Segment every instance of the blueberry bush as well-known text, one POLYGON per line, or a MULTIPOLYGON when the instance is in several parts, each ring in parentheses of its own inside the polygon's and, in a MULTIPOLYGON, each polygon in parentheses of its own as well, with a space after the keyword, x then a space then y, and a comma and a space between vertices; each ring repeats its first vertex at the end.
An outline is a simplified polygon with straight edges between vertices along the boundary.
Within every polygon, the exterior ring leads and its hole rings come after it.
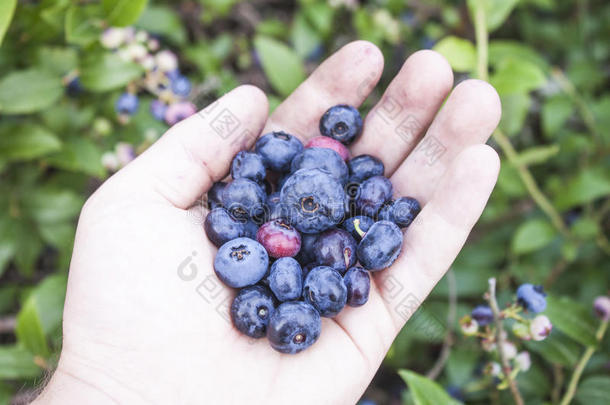
POLYGON ((54 368, 61 345, 61 315, 77 216, 87 196, 107 177, 141 153, 171 125, 188 116, 240 83, 252 83, 266 90, 273 109, 326 57, 344 43, 359 38, 374 42, 384 53, 386 65, 381 84, 361 108, 364 113, 380 98, 381 92, 409 54, 424 47, 443 53, 454 69, 456 82, 471 77, 488 80, 496 87, 503 103, 503 117, 490 142, 503 158, 497 186, 479 224, 448 274, 403 329, 361 402, 390 404, 501 403, 606 404, 610 395, 610 339, 605 332, 610 312, 610 79, 610 3, 599 0, 479 0, 457 1, 348 0, 252 1, 226 0, 112 0, 90 1, 50 0, 2 0, 0 10, 0 403, 27 403, 54 368))

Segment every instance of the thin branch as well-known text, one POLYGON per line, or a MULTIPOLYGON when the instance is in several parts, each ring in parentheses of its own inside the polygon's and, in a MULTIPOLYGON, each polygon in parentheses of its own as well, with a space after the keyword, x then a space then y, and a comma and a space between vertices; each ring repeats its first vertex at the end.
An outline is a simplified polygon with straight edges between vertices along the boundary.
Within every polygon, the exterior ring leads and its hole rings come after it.
POLYGON ((493 313, 496 327, 496 342, 502 365, 502 370, 505 377, 510 388, 514 401, 518 405, 524 405, 524 402, 517 386, 511 375, 511 369, 508 358, 506 356, 504 349, 505 342, 504 337, 504 331, 502 319, 496 298, 496 279, 491 277, 488 281, 489 285, 489 303, 493 313))
POLYGON ((449 358, 454 339, 453 332, 453 326, 455 322, 457 314, 457 284, 454 272, 451 269, 447 274, 447 278, 449 290, 449 305, 447 319, 447 329, 440 355, 433 366, 425 376, 434 380, 439 376, 449 358))
MULTIPOLYGON (((528 192, 532 198, 544 213, 548 216, 552 223, 562 235, 569 237, 569 232, 560 215, 537 185, 536 181, 526 165, 519 163, 518 154, 508 138, 500 129, 496 129, 493 134, 493 138, 498 144, 509 161, 517 170, 520 177, 528 192)), ((477 74, 480 79, 488 81, 488 35, 486 23, 485 9, 481 1, 478 1, 475 13, 475 30, 477 57, 477 74)))
MULTIPOLYGON (((596 346, 588 346, 576 366, 569 383, 568 388, 565 393, 560 404, 561 405, 568 405, 572 400, 576 392, 580 378, 589 360, 596 350, 596 346)), ((601 342, 608 326, 608 321, 602 321, 596 333, 596 338, 597 342, 601 342)))

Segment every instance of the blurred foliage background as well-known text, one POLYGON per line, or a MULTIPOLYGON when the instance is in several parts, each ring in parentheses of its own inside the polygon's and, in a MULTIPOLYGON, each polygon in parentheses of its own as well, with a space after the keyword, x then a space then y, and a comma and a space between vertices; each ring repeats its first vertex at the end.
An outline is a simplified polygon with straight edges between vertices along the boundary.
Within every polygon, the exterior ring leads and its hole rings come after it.
POLYGON ((382 48, 386 62, 381 84, 360 110, 369 110, 409 54, 421 48, 433 48, 450 60, 457 82, 470 77, 486 78, 497 88, 503 103, 502 121, 490 143, 502 155, 502 167, 497 187, 473 235, 449 273, 400 334, 365 396, 376 403, 442 403, 449 401, 446 392, 467 403, 510 403, 510 396, 483 369, 490 355, 459 333, 458 319, 482 301, 489 277, 497 277, 500 304, 512 301, 516 285, 526 282, 542 284, 550 295, 548 315, 555 329, 545 342, 519 342, 520 349, 531 352, 532 367, 516 377, 526 403, 557 403, 576 364, 587 346, 594 348, 574 397, 580 404, 607 404, 610 397, 610 339, 596 340, 597 322, 590 312, 594 296, 607 294, 610 286, 610 86, 610 3, 602 0, 482 0, 464 1, 252 0, 128 1, 2 0, 0 12, 0 403, 25 403, 53 368, 61 345, 61 313, 77 216, 86 198, 108 175, 156 140, 169 126, 151 114, 151 104, 164 96, 146 89, 146 65, 133 61, 163 49, 177 56, 181 72, 193 84, 187 100, 200 108, 240 83, 252 83, 266 90, 273 108, 327 56, 352 39, 367 39, 382 48), (143 55, 139 49, 113 51, 100 42, 106 28, 133 26, 146 44, 143 55), (133 115, 118 114, 114 105, 125 91, 137 93, 139 105, 133 115))

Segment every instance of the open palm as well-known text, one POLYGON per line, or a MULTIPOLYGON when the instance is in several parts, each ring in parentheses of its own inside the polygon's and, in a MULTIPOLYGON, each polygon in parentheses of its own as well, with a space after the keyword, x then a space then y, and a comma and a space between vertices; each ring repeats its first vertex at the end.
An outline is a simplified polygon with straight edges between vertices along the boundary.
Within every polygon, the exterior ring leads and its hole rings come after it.
POLYGON ((85 205, 79 221, 64 312, 64 339, 60 362, 51 382, 38 400, 42 403, 144 403, 167 404, 280 403, 353 404, 361 396, 401 327, 451 265, 483 209, 497 177, 499 166, 498 154, 484 144, 500 119, 500 102, 494 89, 482 81, 468 80, 457 85, 441 108, 454 83, 451 70, 444 58, 429 50, 412 54, 366 119, 362 136, 351 146, 352 156, 367 153, 381 158, 397 194, 416 197, 424 208, 405 234, 402 253, 392 267, 374 275, 368 304, 360 308, 346 308, 334 319, 323 318, 321 337, 311 348, 295 356, 275 352, 265 339, 251 340, 235 330, 228 319, 228 308, 233 292, 218 281, 211 267, 216 249, 206 238, 202 225, 203 211, 197 202, 213 183, 225 177, 234 153, 251 147, 259 134, 281 129, 304 140, 319 135, 317 121, 328 107, 342 103, 359 106, 377 83, 383 68, 383 56, 373 44, 361 41, 346 45, 322 64, 269 118, 266 96, 253 86, 240 86, 200 112, 170 129, 156 144, 101 186, 85 205))

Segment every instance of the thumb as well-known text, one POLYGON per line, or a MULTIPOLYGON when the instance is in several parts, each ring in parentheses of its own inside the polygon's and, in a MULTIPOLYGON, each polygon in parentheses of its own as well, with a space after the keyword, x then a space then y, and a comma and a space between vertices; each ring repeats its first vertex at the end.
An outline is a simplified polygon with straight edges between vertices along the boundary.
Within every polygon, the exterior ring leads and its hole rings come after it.
POLYGON ((154 198, 160 198, 179 208, 185 209, 189 207, 217 181, 225 177, 229 169, 232 158, 238 151, 250 148, 257 138, 265 123, 268 112, 268 104, 265 94, 255 86, 245 85, 236 88, 202 110, 172 127, 153 145, 118 174, 124 187, 132 193, 137 189, 154 198))

